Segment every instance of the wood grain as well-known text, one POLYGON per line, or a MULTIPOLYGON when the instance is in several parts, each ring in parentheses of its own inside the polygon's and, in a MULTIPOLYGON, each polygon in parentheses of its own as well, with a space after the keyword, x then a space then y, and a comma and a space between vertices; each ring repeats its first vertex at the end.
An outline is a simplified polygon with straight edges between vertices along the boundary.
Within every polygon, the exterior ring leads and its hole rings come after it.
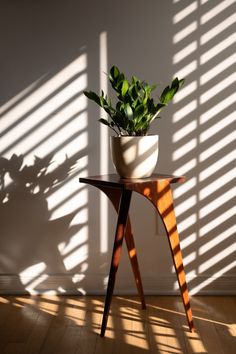
POLYGON ((80 354, 117 354, 121 353, 138 354, 165 354, 169 353, 190 354, 194 353, 221 354, 235 354, 236 324, 236 314, 235 297, 196 296, 191 298, 191 304, 193 309, 196 333, 189 332, 187 327, 181 299, 177 296, 146 296, 147 311, 140 309, 139 297, 114 296, 105 338, 100 338, 100 323, 103 307, 103 296, 72 297, 68 296, 4 296, 0 297, 0 318, 5 320, 0 322, 0 354, 27 354, 57 353, 80 354))
POLYGON ((115 174, 100 176, 95 176, 84 178, 80 178, 80 182, 89 184, 94 186, 105 192, 108 197, 112 202, 115 208, 118 212, 118 218, 114 244, 106 297, 101 332, 102 338, 105 333, 115 282, 116 273, 119 265, 121 248, 127 221, 128 225, 126 236, 126 242, 138 290, 141 300, 143 308, 145 308, 145 303, 143 289, 138 264, 134 241, 131 229, 130 221, 128 221, 128 211, 132 192, 134 191, 140 194, 146 198, 153 204, 165 227, 174 266, 187 319, 188 324, 190 331, 194 331, 194 327, 192 313, 187 286, 185 273, 179 239, 171 189, 170 184, 175 183, 182 182, 186 179, 183 176, 179 177, 170 175, 154 174, 150 178, 136 179, 124 179, 115 174))

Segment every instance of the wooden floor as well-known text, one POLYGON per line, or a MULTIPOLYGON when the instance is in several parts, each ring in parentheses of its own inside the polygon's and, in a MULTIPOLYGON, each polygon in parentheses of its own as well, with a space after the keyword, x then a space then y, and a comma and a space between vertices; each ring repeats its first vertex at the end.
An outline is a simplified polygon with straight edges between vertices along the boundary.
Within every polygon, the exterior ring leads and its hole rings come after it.
POLYGON ((100 338, 99 334, 102 316, 104 297, 38 296, 0 296, 0 354, 37 354, 73 354, 132 354, 161 353, 165 354, 184 353, 236 354, 236 297, 193 297, 191 301, 197 333, 190 333, 188 329, 182 303, 179 297, 161 296, 146 297, 147 309, 142 311, 137 297, 113 297, 112 307, 105 338, 100 338))

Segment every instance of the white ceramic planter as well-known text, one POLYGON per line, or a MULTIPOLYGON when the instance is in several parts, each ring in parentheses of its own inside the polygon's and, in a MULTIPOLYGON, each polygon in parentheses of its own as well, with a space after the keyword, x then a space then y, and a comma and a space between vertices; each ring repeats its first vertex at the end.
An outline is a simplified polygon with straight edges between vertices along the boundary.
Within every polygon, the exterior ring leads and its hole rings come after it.
POLYGON ((116 137, 114 136, 110 137, 110 143, 112 158, 112 160, 118 174, 123 178, 145 178, 151 176, 155 168, 157 162, 158 156, 158 135, 152 135, 148 136, 126 136, 116 137))

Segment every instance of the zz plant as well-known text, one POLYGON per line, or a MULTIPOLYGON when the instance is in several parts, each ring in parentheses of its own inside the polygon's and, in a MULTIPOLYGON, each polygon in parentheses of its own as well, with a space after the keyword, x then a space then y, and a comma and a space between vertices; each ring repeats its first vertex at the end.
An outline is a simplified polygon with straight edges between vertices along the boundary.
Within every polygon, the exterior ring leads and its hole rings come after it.
POLYGON ((108 75, 109 80, 112 87, 115 90, 118 101, 115 106, 112 104, 112 100, 107 98, 107 97, 102 90, 100 97, 94 91, 84 91, 85 96, 90 99, 103 108, 108 115, 108 119, 100 118, 99 121, 107 126, 115 132, 119 136, 143 136, 147 134, 151 124, 155 119, 160 118, 159 114, 162 109, 167 106, 179 89, 184 83, 184 79, 179 80, 177 77, 172 81, 171 85, 166 87, 156 101, 151 97, 151 93, 156 89, 156 85, 151 85, 138 79, 137 77, 133 76, 130 82, 128 80, 125 76, 116 66, 112 66, 108 75))

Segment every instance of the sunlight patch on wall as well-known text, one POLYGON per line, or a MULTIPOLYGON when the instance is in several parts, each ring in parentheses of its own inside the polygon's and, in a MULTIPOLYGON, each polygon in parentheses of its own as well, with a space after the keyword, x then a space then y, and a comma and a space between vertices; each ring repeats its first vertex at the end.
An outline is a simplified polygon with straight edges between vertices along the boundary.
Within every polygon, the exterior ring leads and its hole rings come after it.
POLYGON ((235 0, 223 0, 225 1, 221 1, 220 4, 217 5, 205 13, 205 14, 201 16, 200 21, 201 25, 202 25, 213 19, 216 16, 222 13, 225 9, 233 4, 235 4, 235 0))
MULTIPOLYGON (((30 192, 38 197, 40 203, 44 205, 43 216, 46 220, 42 229, 42 233, 56 234, 58 241, 58 250, 55 246, 55 252, 60 252, 66 270, 71 271, 86 262, 88 255, 88 192, 85 186, 79 184, 78 177, 82 172, 85 176, 88 172, 88 130, 87 101, 83 94, 83 90, 87 88, 87 54, 83 51, 74 61, 70 63, 52 77, 47 73, 29 86, 8 102, 1 107, 0 133, 1 137, 0 154, 8 159, 14 154, 24 156, 24 164, 19 169, 26 165, 28 173, 37 169, 43 158, 50 161, 47 167, 42 166, 45 170, 44 176, 42 170, 35 178, 35 189, 30 192), (41 193, 37 180, 40 176, 43 187, 41 193), (41 158, 36 161, 35 156, 41 158)), ((22 270, 19 277, 24 288, 31 293, 37 293, 37 288, 43 289, 43 284, 50 275, 46 274, 48 265, 45 261, 28 267, 22 270)), ((5 188, 10 188, 13 181, 7 175, 5 188)), ((57 287, 52 292, 62 291, 57 287)), ((22 188, 29 187, 22 182, 22 188)), ((26 192, 23 188, 20 193, 26 192)))
POLYGON ((236 213, 236 207, 233 207, 222 213, 217 217, 216 217, 209 222, 204 226, 199 229, 199 235, 200 237, 205 236, 205 235, 213 230, 214 230, 219 226, 230 219, 235 217, 236 213))
MULTIPOLYGON (((87 66, 87 58, 86 54, 82 54, 75 60, 49 80, 44 84, 40 86, 37 90, 32 93, 16 106, 6 113, 1 121, 1 129, 13 128, 12 127, 13 124, 18 122, 22 117, 24 117, 37 107, 41 105, 54 95, 57 90, 61 90, 67 83, 78 75, 82 73, 86 70, 87 66)), ((75 92, 78 92, 77 88, 75 92)))
POLYGON ((193 32, 197 29, 197 21, 193 21, 193 22, 180 31, 174 35, 173 39, 173 43, 176 44, 182 40, 187 37, 193 32))
POLYGON ((236 225, 233 225, 233 226, 227 229, 218 235, 216 235, 213 239, 209 241, 204 243, 204 245, 199 248, 199 255, 202 255, 206 253, 211 249, 215 247, 221 243, 222 242, 223 242, 230 237, 235 235, 236 231, 236 225))
POLYGON ((218 197, 213 200, 212 202, 208 202, 204 207, 200 208, 199 209, 199 214, 198 214, 200 219, 204 218, 209 214, 216 210, 215 209, 224 207, 224 203, 225 204, 232 199, 235 199, 236 197, 236 186, 235 188, 233 187, 226 192, 222 194, 218 197))
POLYGON ((177 71, 176 70, 175 76, 177 76, 179 78, 187 78, 193 73, 197 70, 198 63, 197 65, 197 60, 193 60, 193 61, 186 65, 182 68, 177 71))
POLYGON ((174 113, 173 120, 174 124, 175 123, 181 120, 187 116, 192 112, 197 109, 197 100, 195 99, 193 100, 187 104, 182 108, 178 110, 174 113))
MULTIPOLYGON (((197 252, 195 251, 192 252, 187 254, 184 259, 184 265, 186 266, 190 264, 194 261, 196 260, 197 256, 197 252)), ((189 274, 188 272, 187 274, 189 274)))
POLYGON ((179 204, 175 207, 175 211, 176 217, 178 217, 195 205, 196 205, 197 201, 197 196, 195 195, 191 195, 190 197, 185 199, 182 203, 177 203, 179 204))
POLYGON ((173 161, 178 160, 182 157, 189 153, 189 152, 197 147, 197 140, 198 139, 194 138, 192 139, 183 145, 179 148, 175 150, 172 156, 173 161))
POLYGON ((178 225, 178 229, 180 233, 186 230, 196 223, 197 219, 197 216, 195 212, 194 214, 192 214, 188 217, 185 218, 183 222, 179 222, 178 225))
POLYGON ((184 19, 192 13, 197 10, 198 4, 198 3, 199 2, 195 1, 193 2, 182 10, 177 13, 173 18, 173 23, 176 24, 184 19))
POLYGON ((216 280, 221 277, 225 274, 230 271, 236 267, 236 261, 233 261, 215 273, 214 272, 213 276, 205 280, 202 280, 201 278, 201 283, 194 287, 190 290, 190 294, 193 295, 197 294, 198 292, 208 286, 216 280))
POLYGON ((36 274, 37 276, 41 274, 46 268, 46 264, 43 262, 41 262, 39 263, 29 267, 23 271, 19 274, 20 277, 22 282, 24 285, 30 282, 34 279, 34 276, 32 276, 32 273, 36 274))
POLYGON ((79 117, 82 110, 86 109, 86 100, 81 94, 81 90, 85 89, 86 85, 85 75, 74 81, 73 83, 73 87, 66 87, 59 93, 42 105, 26 118, 22 120, 13 128, 9 132, 3 136, 1 146, 6 148, 2 148, 1 153, 10 156, 16 151, 20 151, 26 156, 30 154, 37 153, 45 155, 60 145, 64 141, 72 136, 75 132, 79 133, 80 127, 78 118, 81 118, 81 123, 83 127, 83 120, 86 121, 86 117, 79 117), (73 98, 76 96, 79 88, 80 97, 73 98), (54 140, 54 144, 50 143, 54 140), (71 103, 71 97, 73 100, 71 103))
MULTIPOLYGON (((108 249, 108 201, 107 196, 100 192, 100 249, 101 253, 106 253, 108 249)), ((100 90, 103 90, 104 94, 108 92, 108 88, 107 77, 106 73, 108 73, 108 62, 107 64, 108 59, 107 36, 107 32, 100 32, 100 53, 99 51, 100 57, 100 90)), ((109 140, 108 127, 100 123, 100 175, 104 175, 108 174, 108 154, 109 148, 108 144, 109 140)), ((100 112, 101 117, 104 117, 104 111, 101 107, 100 112)))
MULTIPOLYGON (((197 179, 196 177, 192 177, 192 178, 187 180, 186 182, 179 186, 173 191, 174 199, 175 200, 182 196, 183 196, 197 185, 197 179)), ((178 175, 182 175, 185 173, 175 173, 178 175)), ((195 167, 196 165, 192 166, 195 167)))
POLYGON ((232 142, 233 142, 236 140, 236 136, 234 130, 233 132, 229 134, 223 138, 218 141, 217 143, 213 144, 199 155, 199 159, 201 163, 202 162, 208 159, 219 151, 220 151, 232 142))
POLYGON ((197 81, 195 80, 190 83, 185 83, 184 87, 179 91, 177 96, 174 96, 173 101, 175 103, 179 102, 183 99, 187 97, 187 96, 191 94, 195 91, 197 90, 197 81))
POLYGON ((210 183, 205 187, 199 190, 199 199, 200 201, 203 200, 208 197, 219 189, 226 185, 233 180, 234 180, 235 176, 235 170, 236 168, 233 168, 235 169, 229 171, 218 178, 211 183, 210 183))
POLYGON ((234 107, 236 99, 234 84, 236 77, 233 68, 236 59, 234 47, 236 41, 233 26, 236 21, 235 14, 229 11, 235 0, 225 0, 216 4, 212 1, 204 0, 197 0, 190 4, 179 1, 174 1, 173 26, 173 45, 174 51, 172 60, 174 75, 186 79, 184 86, 174 99, 172 150, 173 174, 178 175, 186 175, 187 179, 183 185, 177 185, 174 190, 175 210, 178 221, 178 228, 180 232, 181 246, 184 250, 184 261, 189 279, 191 293, 196 293, 209 285, 221 276, 231 272, 235 266, 235 262, 232 263, 232 256, 235 252, 236 242, 232 239, 236 232, 235 225, 232 226, 236 213, 235 201, 236 190, 232 182, 236 179, 235 156, 235 146, 236 136, 233 128, 236 121, 234 107), (202 277, 202 273, 210 275, 208 280, 197 279, 198 274, 202 277))
POLYGON ((197 127, 197 120, 194 120, 189 123, 187 123, 184 127, 180 129, 175 133, 173 134, 172 141, 175 143, 186 137, 189 134, 194 131, 197 127))
MULTIPOLYGON (((70 253, 83 244, 85 244, 87 241, 87 237, 86 232, 82 232, 84 233, 80 235, 79 233, 73 236, 66 242, 61 243, 58 245, 58 249, 63 257, 70 253)), ((86 228, 85 226, 84 228, 86 228)), ((83 231, 83 228, 82 229, 83 231)))
MULTIPOLYGON (((197 163, 197 159, 195 158, 192 159, 175 170, 174 169, 174 174, 178 176, 179 174, 180 176, 184 175, 195 167, 196 167, 197 163)), ((177 189, 179 188, 178 186, 177 189)))
POLYGON ((210 60, 212 59, 217 55, 234 44, 235 44, 236 41, 234 33, 225 39, 220 42, 216 45, 208 50, 200 56, 200 63, 201 65, 205 64, 210 60))
POLYGON ((192 244, 197 240, 197 233, 193 233, 189 235, 183 240, 181 240, 181 248, 182 250, 188 247, 192 244))
POLYGON ((180 51, 175 54, 173 58, 173 63, 176 64, 183 60, 184 59, 188 56, 192 54, 193 52, 197 50, 197 41, 193 41, 193 42, 189 44, 180 51))
MULTIPOLYGON (((78 266, 80 264, 86 261, 88 257, 88 245, 86 244, 84 244, 82 245, 67 256, 64 257, 63 261, 67 270, 71 270, 78 266)), ((87 229, 86 227, 84 231, 87 233, 87 229)))
POLYGON ((235 83, 236 81, 236 73, 233 73, 224 79, 220 81, 220 82, 213 86, 202 94, 200 96, 200 104, 203 104, 214 97, 216 95, 223 91, 229 86, 235 83))
POLYGON ((235 103, 236 99, 236 93, 233 93, 223 100, 222 100, 217 104, 212 107, 208 110, 203 113, 200 117, 200 124, 203 124, 214 118, 216 115, 220 113, 227 108, 235 103))
POLYGON ((200 143, 202 143, 206 141, 222 130, 226 128, 229 125, 234 123, 235 121, 235 114, 233 111, 232 113, 223 117, 220 121, 216 123, 212 123, 212 124, 208 129, 204 129, 204 131, 200 134, 199 139, 200 143))
POLYGON ((0 106, 0 117, 4 115, 18 103, 26 96, 37 87, 38 84, 43 80, 46 75, 46 74, 41 77, 33 82, 33 83, 29 85, 24 89, 17 94, 5 103, 0 106))
POLYGON ((218 35, 222 33, 222 31, 223 31, 232 25, 235 24, 236 20, 236 18, 235 14, 233 14, 227 18, 223 21, 215 26, 210 30, 204 34, 200 37, 200 43, 201 45, 205 44, 212 39, 218 35))
POLYGON ((25 287, 25 290, 29 292, 31 294, 35 294, 39 293, 35 289, 38 285, 44 282, 48 277, 48 275, 44 273, 46 269, 46 265, 43 261, 39 263, 34 265, 27 268, 19 274, 20 279, 22 283, 25 287))
MULTIPOLYGON (((230 152, 223 157, 218 160, 209 167, 208 167, 200 172, 199 177, 199 181, 201 182, 205 180, 216 173, 217 172, 221 170, 221 169, 235 161, 235 151, 233 150, 234 151, 230 152)), ((230 171, 233 172, 235 170, 230 168, 230 171)))
POLYGON ((205 84, 216 77, 218 75, 223 72, 227 69, 234 65, 236 60, 236 53, 229 55, 226 59, 222 60, 219 64, 216 65, 212 68, 204 72, 200 77, 200 85, 204 85, 205 84))

